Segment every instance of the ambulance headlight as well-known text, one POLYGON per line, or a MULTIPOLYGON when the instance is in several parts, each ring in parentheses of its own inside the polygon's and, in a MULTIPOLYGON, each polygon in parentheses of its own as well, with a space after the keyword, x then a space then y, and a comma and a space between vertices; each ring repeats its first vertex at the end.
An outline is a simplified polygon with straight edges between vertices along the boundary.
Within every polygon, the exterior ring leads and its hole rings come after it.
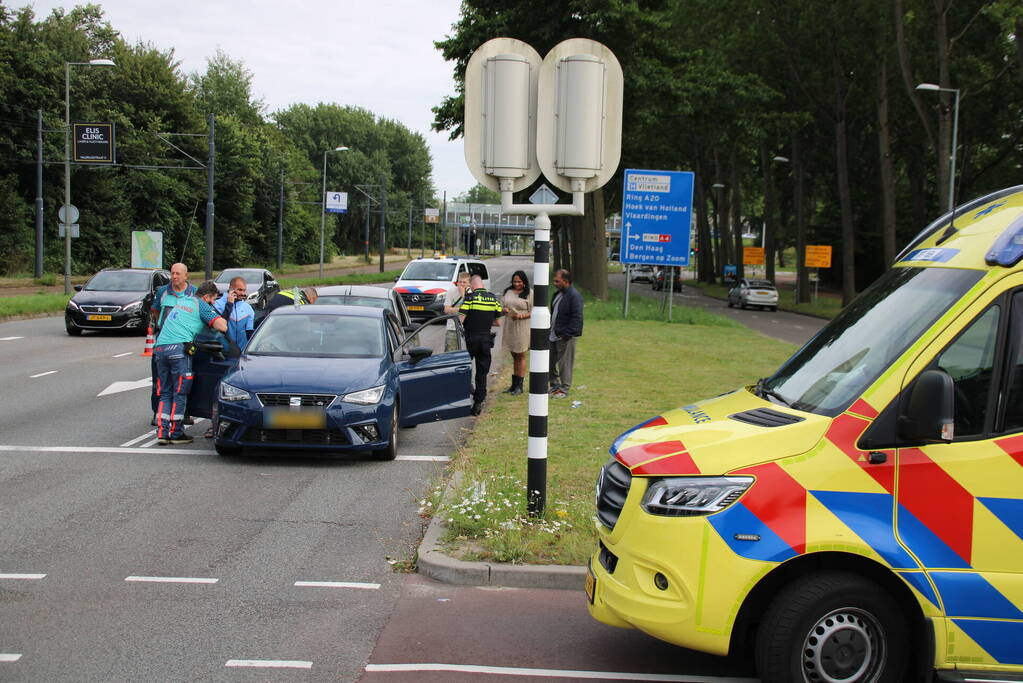
POLYGON ((651 480, 640 506, 648 513, 661 516, 696 516, 707 515, 720 511, 735 502, 753 483, 754 477, 736 476, 732 477, 674 477, 651 480))

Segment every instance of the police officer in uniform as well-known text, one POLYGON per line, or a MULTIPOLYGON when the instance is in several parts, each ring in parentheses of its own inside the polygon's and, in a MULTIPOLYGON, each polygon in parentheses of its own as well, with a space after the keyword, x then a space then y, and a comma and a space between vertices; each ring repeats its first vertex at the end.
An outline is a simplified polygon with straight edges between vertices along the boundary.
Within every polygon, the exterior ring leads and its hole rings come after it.
POLYGON ((459 309, 460 318, 465 332, 467 352, 475 360, 475 385, 473 397, 472 415, 480 415, 487 393, 487 378, 491 364, 491 353, 494 337, 490 328, 501 325, 502 306, 500 300, 493 294, 483 288, 483 279, 478 275, 474 275, 470 280, 470 286, 459 309))

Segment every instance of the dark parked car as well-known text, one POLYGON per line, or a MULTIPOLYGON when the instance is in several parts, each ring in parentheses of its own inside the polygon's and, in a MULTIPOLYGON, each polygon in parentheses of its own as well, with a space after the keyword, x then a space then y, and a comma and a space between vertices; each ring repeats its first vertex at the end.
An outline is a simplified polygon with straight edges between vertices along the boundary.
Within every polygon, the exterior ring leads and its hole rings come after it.
POLYGON ((130 269, 118 269, 110 268, 98 272, 84 285, 75 285, 76 294, 68 301, 65 314, 65 325, 68 335, 77 336, 84 330, 132 330, 144 335, 147 330, 149 310, 155 291, 161 286, 170 282, 170 273, 164 270, 130 269))
MULTIPOLYGON (((667 285, 666 281, 668 276, 668 268, 659 268, 654 274, 651 283, 653 289, 657 291, 663 291, 667 285)), ((672 287, 676 291, 682 291, 682 283, 680 269, 674 266, 673 281, 672 287)))
POLYGON ((398 428, 467 416, 473 403, 470 394, 470 358, 465 350, 437 353, 430 348, 412 345, 392 312, 369 306, 316 305, 276 308, 258 328, 240 356, 210 354, 210 345, 223 344, 222 335, 214 333, 210 342, 201 341, 193 363, 194 380, 189 407, 193 416, 212 417, 216 451, 223 456, 240 453, 242 449, 299 449, 306 452, 371 451, 376 459, 393 460, 398 450, 398 428))
POLYGON ((412 321, 401 295, 392 288, 381 287, 366 285, 338 285, 317 288, 318 297, 315 303, 320 306, 325 304, 367 306, 389 310, 396 315, 401 327, 407 331, 411 331, 418 327, 412 321))
POLYGON ((268 299, 281 288, 271 272, 265 269, 253 268, 231 268, 223 270, 214 281, 218 289, 222 293, 228 289, 231 280, 236 277, 242 277, 246 282, 246 301, 256 309, 262 309, 268 299))

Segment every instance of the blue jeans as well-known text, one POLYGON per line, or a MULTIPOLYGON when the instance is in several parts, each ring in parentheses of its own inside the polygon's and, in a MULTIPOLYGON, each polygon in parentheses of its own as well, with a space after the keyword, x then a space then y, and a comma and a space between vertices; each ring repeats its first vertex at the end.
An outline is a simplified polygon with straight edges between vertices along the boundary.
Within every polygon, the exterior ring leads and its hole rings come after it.
POLYGON ((192 366, 192 358, 184 352, 184 344, 169 344, 154 347, 157 370, 157 385, 156 390, 159 396, 157 408, 157 437, 163 439, 174 439, 183 435, 183 421, 186 413, 188 396, 193 381, 192 366))

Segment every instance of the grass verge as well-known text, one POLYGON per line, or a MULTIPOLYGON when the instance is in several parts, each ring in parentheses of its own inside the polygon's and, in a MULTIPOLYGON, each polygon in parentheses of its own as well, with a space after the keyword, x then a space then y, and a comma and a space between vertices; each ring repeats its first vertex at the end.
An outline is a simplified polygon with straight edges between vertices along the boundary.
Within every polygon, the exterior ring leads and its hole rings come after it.
POLYGON ((593 513, 593 488, 597 471, 607 460, 608 448, 617 435, 641 421, 670 410, 753 382, 757 378, 772 373, 796 348, 762 336, 719 316, 698 311, 691 316, 702 321, 692 324, 600 318, 601 303, 587 301, 584 335, 577 342, 574 385, 569 398, 550 401, 547 510, 543 518, 531 519, 525 515, 527 395, 511 396, 501 393, 506 386, 511 363, 507 363, 488 406, 454 463, 462 473, 461 486, 442 504, 436 492, 422 503, 422 514, 436 513, 446 524, 449 553, 461 559, 538 564, 583 564, 594 548, 593 513))
POLYGON ((20 295, 5 297, 0 297, 0 320, 14 316, 37 315, 61 312, 65 309, 70 296, 62 293, 57 294, 49 293, 39 293, 32 295, 20 295))

